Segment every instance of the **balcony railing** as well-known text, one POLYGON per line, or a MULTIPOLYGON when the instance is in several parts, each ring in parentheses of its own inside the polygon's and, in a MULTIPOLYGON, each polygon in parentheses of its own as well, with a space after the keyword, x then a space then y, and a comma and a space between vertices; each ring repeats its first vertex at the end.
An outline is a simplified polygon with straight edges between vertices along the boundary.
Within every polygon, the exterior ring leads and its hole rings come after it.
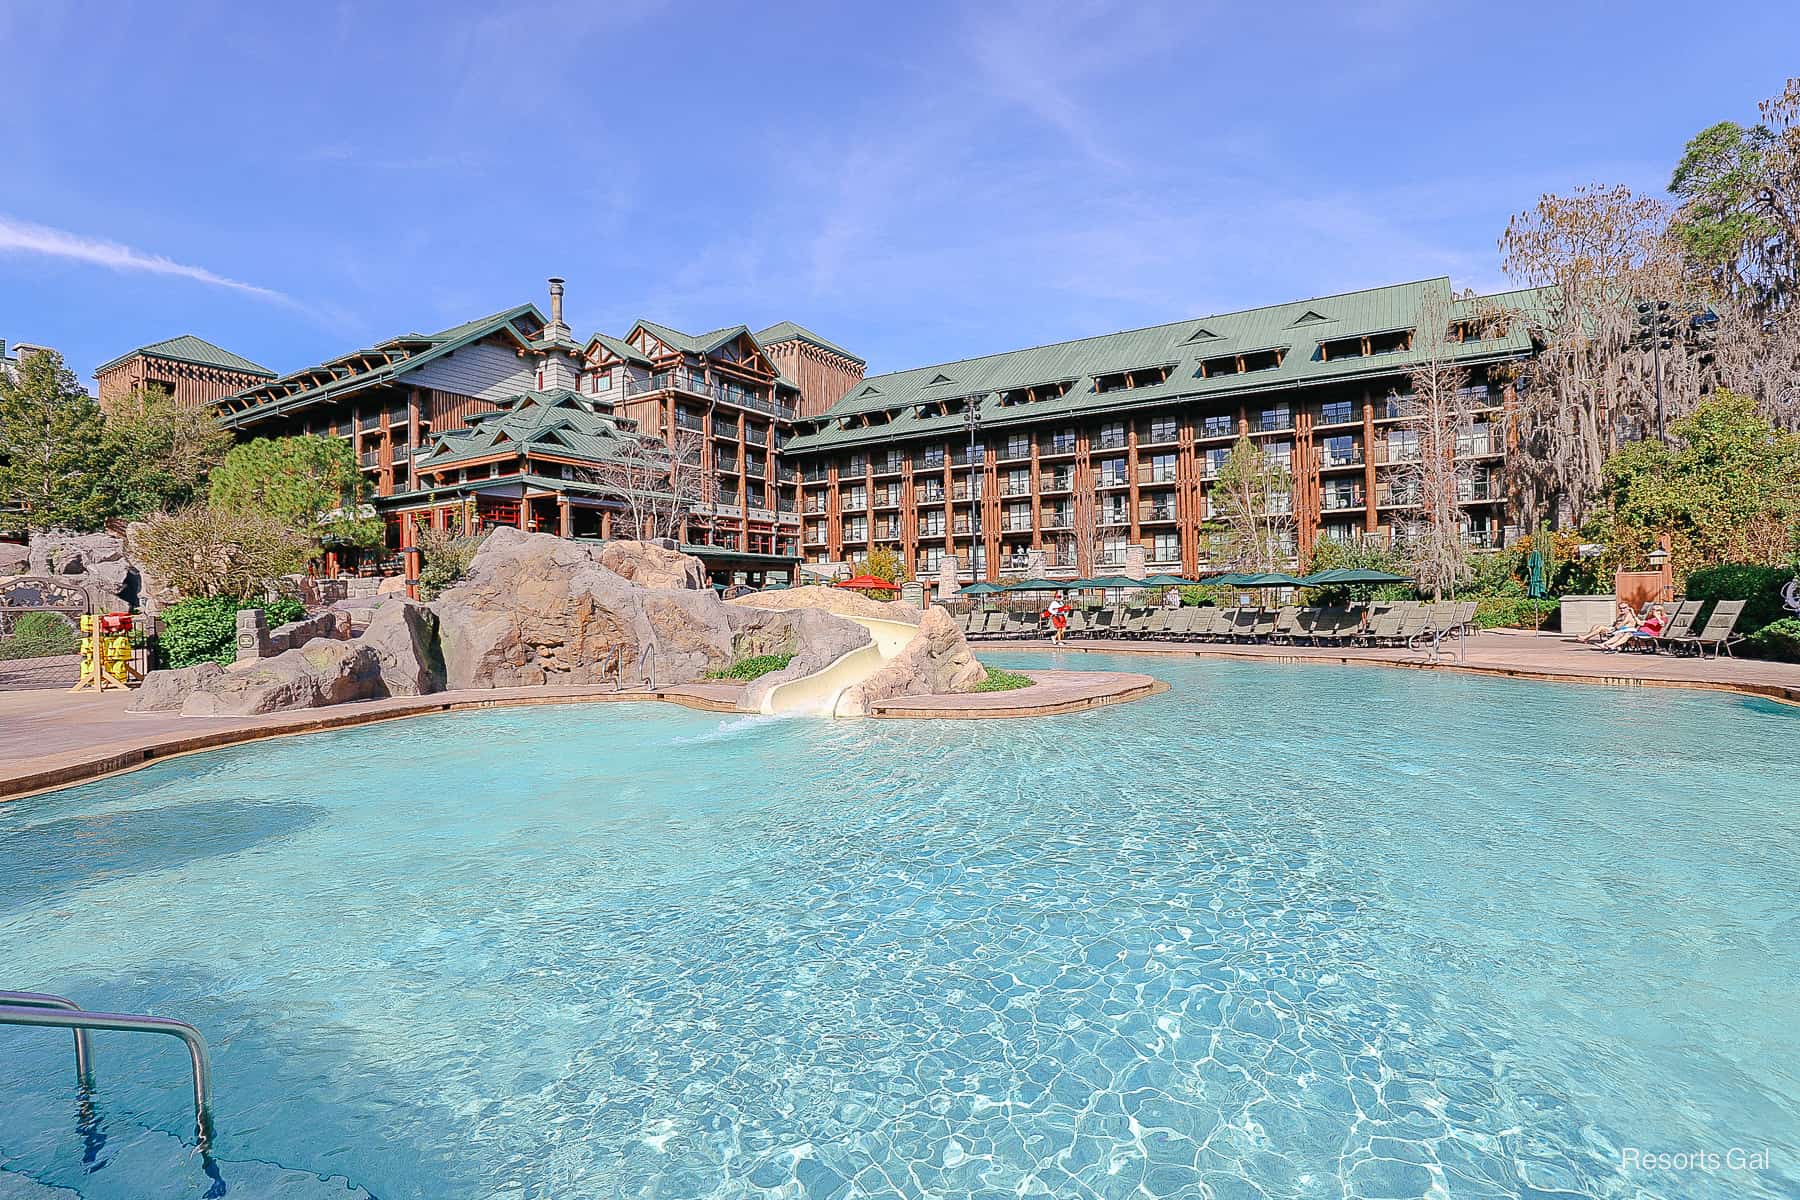
POLYGON ((1045 474, 1040 477, 1040 492, 1061 492, 1073 490, 1073 474, 1065 475, 1045 474))
POLYGON ((1138 473, 1138 480, 1139 484, 1174 484, 1177 480, 1177 470, 1172 467, 1154 467, 1146 465, 1140 465, 1138 473))
POLYGON ((1324 452, 1321 456, 1321 467, 1326 468, 1340 468, 1364 465, 1362 451, 1358 449, 1348 452, 1324 452))
POLYGON ((1175 506, 1171 505, 1156 505, 1140 506, 1139 514, 1140 522, 1163 522, 1174 521, 1176 517, 1175 506))
POLYGON ((1129 487, 1129 478, 1122 472, 1114 474, 1103 474, 1098 477, 1097 486, 1101 488, 1129 487))
POLYGON ((396 462, 407 460, 413 455, 413 447, 404 443, 391 446, 391 457, 396 462))
POLYGON ((1322 511, 1340 511, 1355 508, 1362 508, 1366 507, 1362 492, 1358 491, 1351 493, 1337 493, 1327 492, 1322 495, 1321 502, 1322 511))
POLYGON ((1095 439, 1092 445, 1094 450, 1111 450, 1128 448, 1126 435, 1122 434, 1110 435, 1102 434, 1095 439))
POLYGON ((1010 442, 999 451, 999 461, 1015 461, 1029 459, 1031 455, 1031 446, 1029 440, 1016 443, 1010 442))
MULTIPOLYGON (((645 380, 626 379, 623 392, 627 397, 672 390, 707 398, 771 415, 792 419, 795 414, 793 407, 758 396, 739 387, 710 382, 687 371, 668 371, 654 374, 645 380)), ((598 396, 617 389, 605 389, 598 396)))

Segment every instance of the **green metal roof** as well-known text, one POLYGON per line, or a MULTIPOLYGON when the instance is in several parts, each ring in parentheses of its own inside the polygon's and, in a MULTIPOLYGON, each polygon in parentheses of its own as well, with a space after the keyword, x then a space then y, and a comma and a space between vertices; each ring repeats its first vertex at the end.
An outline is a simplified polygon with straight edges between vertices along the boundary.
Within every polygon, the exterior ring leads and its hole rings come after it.
POLYGON ((271 379, 276 378, 276 372, 194 335, 186 334, 137 348, 103 364, 94 370, 97 375, 140 355, 172 361, 218 368, 271 379))
POLYGON ((692 335, 639 318, 634 327, 646 329, 659 340, 674 349, 697 354, 709 353, 720 345, 740 335, 750 335, 746 325, 738 325, 721 328, 697 335, 692 335))
MULTIPOLYGON (((926 417, 920 409, 934 401, 976 399, 985 429, 1032 423, 1051 417, 1121 412, 1180 399, 1198 399, 1403 372, 1425 357, 1426 349, 1320 361, 1319 344, 1324 341, 1413 328, 1426 301, 1440 301, 1451 319, 1475 312, 1480 301, 1453 300, 1448 278, 1432 279, 1193 319, 869 377, 818 418, 819 430, 795 434, 783 448, 789 454, 941 434, 965 428, 962 412, 926 417), (1201 361, 1271 350, 1281 352, 1281 364, 1266 369, 1202 377, 1201 361), (1097 376, 1174 364, 1165 382, 1101 393, 1097 376), (1064 381, 1073 383, 1062 397, 1012 405, 1000 404, 1002 392, 1064 381), (863 414, 880 414, 881 423, 859 427, 863 414)), ((1526 321, 1513 321, 1503 336, 1450 345, 1458 362, 1475 363, 1523 356, 1532 348, 1526 321)), ((1518 307, 1537 294, 1527 292, 1488 298, 1518 307)))
POLYGON ((465 427, 436 435, 431 449, 414 460, 421 469, 434 469, 513 450, 523 454, 533 450, 598 464, 615 458, 629 435, 621 431, 613 417, 579 393, 565 389, 524 392, 500 402, 500 409, 471 417, 465 427))
POLYGON ((434 334, 405 333, 375 345, 237 392, 237 398, 255 401, 249 410, 221 413, 220 422, 228 427, 253 419, 388 380, 492 334, 506 333, 523 345, 529 345, 546 322, 536 306, 528 303, 452 327, 434 334), (369 365, 379 359, 380 366, 369 365))
POLYGON ((790 340, 800 340, 863 365, 865 360, 841 346, 827 340, 808 329, 794 322, 784 320, 754 334, 755 340, 763 346, 790 340))

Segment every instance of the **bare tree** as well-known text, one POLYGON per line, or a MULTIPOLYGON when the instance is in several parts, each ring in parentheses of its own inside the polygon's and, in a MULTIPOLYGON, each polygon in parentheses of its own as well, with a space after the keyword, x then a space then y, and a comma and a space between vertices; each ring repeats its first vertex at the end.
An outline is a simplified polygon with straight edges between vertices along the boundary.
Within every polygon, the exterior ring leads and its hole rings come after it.
POLYGON ((701 465, 702 439, 696 434, 677 430, 672 445, 658 438, 621 432, 614 454, 606 460, 571 474, 602 489, 606 498, 620 502, 624 511, 614 525, 615 536, 630 540, 667 538, 679 540, 693 509, 711 498, 711 480, 701 465))
POLYGON ((1472 471, 1457 459, 1458 439, 1472 427, 1473 410, 1468 398, 1469 375, 1451 357, 1447 340, 1450 313, 1440 302, 1428 301, 1420 311, 1414 345, 1422 354, 1409 373, 1411 395, 1403 399, 1401 429, 1410 433, 1415 454, 1395 475, 1414 507, 1402 520, 1405 539, 1412 551, 1417 585, 1439 599, 1469 575, 1468 550, 1463 537, 1461 503, 1465 487, 1472 485, 1472 471))
POLYGON ((1098 501, 1090 479, 1089 486, 1077 490, 1071 506, 1071 528, 1068 536, 1079 574, 1086 576, 1097 574, 1101 543, 1098 501))
POLYGON ((1245 435, 1238 439, 1211 488, 1215 517, 1224 531, 1226 562, 1237 570, 1271 571, 1286 562, 1294 529, 1292 502, 1293 479, 1289 471, 1245 435))

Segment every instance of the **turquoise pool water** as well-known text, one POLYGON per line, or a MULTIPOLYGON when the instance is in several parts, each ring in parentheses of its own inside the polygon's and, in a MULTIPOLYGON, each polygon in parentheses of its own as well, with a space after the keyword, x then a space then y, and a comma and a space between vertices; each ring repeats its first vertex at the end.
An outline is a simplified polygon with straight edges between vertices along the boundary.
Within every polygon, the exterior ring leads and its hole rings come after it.
POLYGON ((1561 687, 1387 670, 1072 656, 1071 666, 1152 670, 1175 686, 1152 701, 1034 723, 847 723, 724 717, 659 706, 539 707, 448 715, 197 756, 0 809, 0 986, 59 991, 90 1006, 182 1016, 214 1045, 221 1133, 211 1165, 191 1153, 180 1047, 98 1034, 95 1114, 78 1127, 67 1034, 0 1028, 0 1197, 471 1197, 1664 1197, 1683 1200, 1800 1195, 1800 710, 1715 695, 1561 687))

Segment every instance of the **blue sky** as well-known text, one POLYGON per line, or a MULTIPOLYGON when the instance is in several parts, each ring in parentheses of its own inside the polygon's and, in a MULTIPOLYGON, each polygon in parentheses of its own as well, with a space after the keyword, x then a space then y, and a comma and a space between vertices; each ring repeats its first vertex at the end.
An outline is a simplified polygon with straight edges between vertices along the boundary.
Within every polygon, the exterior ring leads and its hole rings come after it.
POLYGON ((891 369, 1412 278, 1448 273, 1459 287, 1500 288, 1496 235, 1541 192, 1601 181, 1660 191, 1686 137, 1719 118, 1747 120, 1800 64, 1786 4, 1353 4, 651 4, 353 3, 294 5, 0 1, 0 338, 56 345, 88 383, 94 365, 139 344, 190 331, 284 372, 407 330, 431 330, 543 296, 546 275, 566 275, 575 330, 623 333, 638 315, 692 330, 793 319, 891 369))

